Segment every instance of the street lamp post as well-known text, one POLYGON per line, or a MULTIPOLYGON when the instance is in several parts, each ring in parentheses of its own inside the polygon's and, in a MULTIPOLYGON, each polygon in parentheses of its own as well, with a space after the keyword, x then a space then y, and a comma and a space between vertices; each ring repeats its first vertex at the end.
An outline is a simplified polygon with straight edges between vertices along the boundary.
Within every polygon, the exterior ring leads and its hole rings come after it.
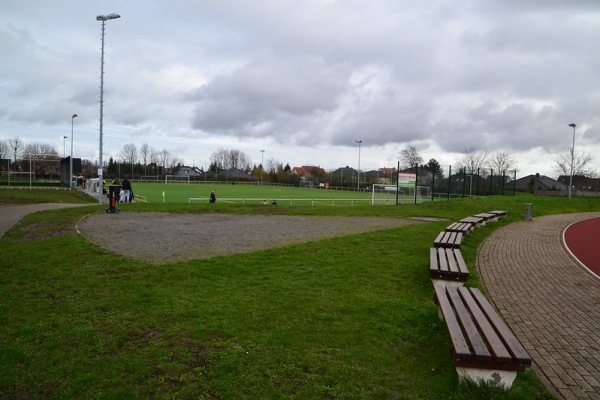
POLYGON ((108 15, 100 15, 96 17, 96 20, 102 22, 101 35, 101 63, 100 86, 100 111, 99 134, 99 166, 98 173, 99 183, 98 188, 99 192, 98 196, 100 205, 103 201, 103 162, 102 158, 103 148, 103 99, 104 92, 103 90, 104 64, 104 47, 105 25, 106 21, 120 18, 120 15, 113 13, 108 15))
POLYGON ((569 186, 568 197, 571 198, 572 194, 572 182, 573 178, 574 160, 574 156, 575 136, 576 123, 572 123, 568 125, 573 128, 573 138, 571 152, 571 158, 570 175, 569 186))
POLYGON ((70 167, 69 172, 70 170, 69 179, 69 188, 73 187, 72 186, 73 168, 73 132, 74 118, 78 117, 78 115, 73 113, 72 118, 72 122, 71 141, 70 162, 70 167))
POLYGON ((264 168, 264 154, 265 150, 260 150, 261 152, 261 162, 260 179, 260 183, 262 186, 262 180, 264 168))
POLYGON ((357 178, 357 190, 360 191, 360 158, 361 152, 360 152, 362 140, 357 140, 355 141, 358 145, 359 151, 358 163, 357 178))

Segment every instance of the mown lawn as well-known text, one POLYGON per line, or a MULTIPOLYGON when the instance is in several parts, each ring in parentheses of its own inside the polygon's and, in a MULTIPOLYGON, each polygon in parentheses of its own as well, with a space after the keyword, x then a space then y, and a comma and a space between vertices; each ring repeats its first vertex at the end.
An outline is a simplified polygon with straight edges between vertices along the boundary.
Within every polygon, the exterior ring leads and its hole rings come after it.
MULTIPOLYGON (((90 212, 104 212, 106 205, 42 212, 27 216, 1 239, 0 297, 0 398, 169 398, 202 399, 476 399, 480 398, 551 399, 532 371, 520 374, 512 389, 505 393, 459 385, 449 355, 450 345, 444 324, 439 320, 428 275, 428 250, 437 233, 452 221, 490 209, 507 209, 509 216, 466 237, 462 253, 473 272, 477 245, 495 229, 519 219, 525 202, 534 202, 536 215, 600 210, 597 200, 510 196, 466 199, 393 207, 276 207, 171 203, 124 204, 121 212, 152 211, 178 212, 273 213, 304 215, 438 216, 448 220, 313 242, 240 255, 159 265, 152 265, 118 256, 91 244, 75 232, 75 222, 90 212)), ((474 273, 470 285, 480 285, 474 273)), ((8 197, 0 190, 0 203, 8 197)))

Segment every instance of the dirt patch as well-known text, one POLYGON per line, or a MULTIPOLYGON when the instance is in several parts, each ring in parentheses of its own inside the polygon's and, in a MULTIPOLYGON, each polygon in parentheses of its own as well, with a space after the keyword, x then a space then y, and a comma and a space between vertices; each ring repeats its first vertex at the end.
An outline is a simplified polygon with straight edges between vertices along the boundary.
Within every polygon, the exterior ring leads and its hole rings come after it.
POLYGON ((204 259, 216 256, 242 253, 332 237, 348 235, 415 224, 420 221, 396 218, 358 217, 330 217, 263 215, 193 214, 148 213, 121 212, 117 214, 93 214, 78 223, 78 231, 92 241, 116 253, 154 263, 162 263, 190 259, 204 259))

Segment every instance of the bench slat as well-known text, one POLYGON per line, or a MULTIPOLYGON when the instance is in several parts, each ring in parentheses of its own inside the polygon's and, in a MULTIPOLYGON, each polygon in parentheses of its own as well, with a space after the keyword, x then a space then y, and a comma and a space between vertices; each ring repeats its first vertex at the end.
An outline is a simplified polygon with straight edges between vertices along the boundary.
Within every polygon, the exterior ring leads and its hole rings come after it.
POLYGON ((475 292, 480 292, 476 289, 467 290, 466 288, 462 288, 466 290, 458 290, 461 296, 480 329, 484 336, 487 343, 488 343, 496 361, 503 363, 511 363, 512 359, 511 355, 487 318, 487 314, 484 314, 480 307, 481 303, 477 303, 473 296, 475 292))
POLYGON ((438 253, 439 266, 439 270, 446 273, 451 271, 448 262, 445 252, 445 249, 441 248, 437 253, 438 253))
POLYGON ((455 259, 453 249, 451 248, 446 248, 448 249, 443 249, 444 260, 448 261, 447 262, 447 266, 448 270, 449 271, 453 273, 457 273, 461 272, 459 271, 457 263, 455 259))
POLYGON ((463 302, 456 287, 447 287, 448 296, 460 322, 469 341, 470 347, 468 354, 464 353, 456 353, 455 356, 457 357, 456 361, 458 362, 472 359, 483 362, 488 362, 492 360, 492 355, 488 349, 484 340, 478 330, 471 316, 471 314, 463 302))
POLYGON ((459 354, 467 360, 472 358, 468 343, 462 333, 460 326, 450 302, 446 294, 445 288, 440 285, 435 285, 436 300, 440 309, 448 330, 449 331, 453 349, 453 354, 459 354))
POLYGON ((469 272, 461 252, 459 249, 452 249, 452 252, 457 263, 459 271, 464 274, 469 274, 469 272))
POLYGON ((479 290, 478 290, 472 294, 481 308, 486 314, 488 318, 492 321, 498 332, 507 344, 509 350, 520 365, 525 366, 531 365, 531 357, 511 330, 495 311, 479 290))
POLYGON ((434 241, 434 245, 435 247, 439 247, 443 240, 445 236, 446 232, 442 231, 443 232, 440 232, 434 241))

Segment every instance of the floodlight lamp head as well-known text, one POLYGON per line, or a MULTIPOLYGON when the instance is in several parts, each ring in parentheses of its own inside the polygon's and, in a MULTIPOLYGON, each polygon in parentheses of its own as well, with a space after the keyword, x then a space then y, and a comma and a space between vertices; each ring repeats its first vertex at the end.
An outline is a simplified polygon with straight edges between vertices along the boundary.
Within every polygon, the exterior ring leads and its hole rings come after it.
POLYGON ((574 128, 576 127, 576 124, 572 123, 568 125, 571 127, 574 128))
POLYGON ((73 114, 72 117, 72 119, 76 117, 78 117, 78 115, 77 114, 73 114))
POLYGON ((96 17, 96 20, 99 21, 105 21, 120 18, 120 15, 115 13, 112 13, 108 15, 100 15, 96 17))

